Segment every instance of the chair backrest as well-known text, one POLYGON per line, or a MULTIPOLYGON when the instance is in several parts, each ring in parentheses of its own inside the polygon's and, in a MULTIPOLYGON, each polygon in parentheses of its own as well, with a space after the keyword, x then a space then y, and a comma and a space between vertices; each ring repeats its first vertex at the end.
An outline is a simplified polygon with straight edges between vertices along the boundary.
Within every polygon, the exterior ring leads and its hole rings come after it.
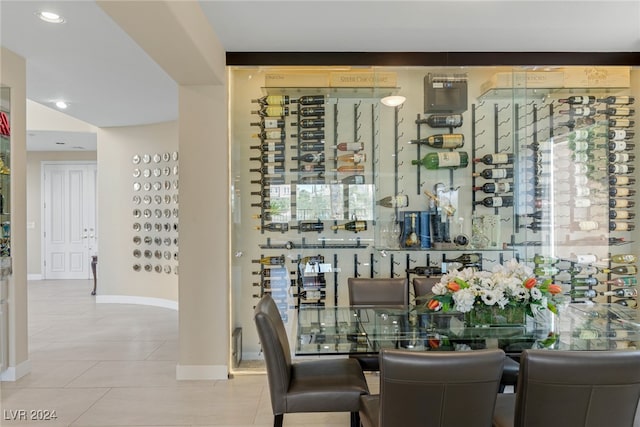
POLYGON ((289 344, 285 327, 276 304, 268 293, 256 305, 254 313, 254 319, 264 355, 266 366, 272 406, 274 414, 286 412, 286 394, 289 388, 291 373, 291 357, 289 344))
POLYGON ((504 352, 498 349, 461 352, 414 352, 391 349, 383 349, 380 354, 380 426, 398 426, 409 427, 430 425, 451 427, 488 426, 492 424, 493 413, 505 356, 504 352))
POLYGON ((640 397, 640 350, 602 351, 567 351, 525 350, 520 361, 520 369, 516 399, 514 426, 560 426, 565 427, 632 426, 640 397), (564 404, 564 410, 559 409, 564 404))
POLYGON ((404 278, 348 278, 349 302, 351 306, 401 306, 405 307, 409 305, 408 279, 404 278))
POLYGON ((440 281, 440 278, 430 277, 415 277, 412 282, 414 291, 414 296, 417 297, 424 296, 431 293, 434 285, 440 281))

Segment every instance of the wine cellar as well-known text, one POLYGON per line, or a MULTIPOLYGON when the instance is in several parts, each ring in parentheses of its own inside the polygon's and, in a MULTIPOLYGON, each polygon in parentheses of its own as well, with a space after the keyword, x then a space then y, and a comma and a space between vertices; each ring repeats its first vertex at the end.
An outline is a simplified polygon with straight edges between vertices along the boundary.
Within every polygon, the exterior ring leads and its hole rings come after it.
MULTIPOLYGON (((346 285, 348 277, 438 277, 448 271, 469 267, 486 270, 513 258, 531 265, 540 281, 549 278, 562 287, 566 302, 611 302, 626 307, 637 307, 637 251, 635 223, 636 184, 635 157, 635 100, 640 78, 630 67, 565 67, 546 72, 494 67, 435 69, 424 67, 334 70, 329 67, 308 71, 238 68, 231 70, 232 221, 234 326, 250 328, 254 304, 267 292, 274 297, 286 322, 304 305, 348 305, 346 285), (385 101, 401 96, 405 101, 387 106, 385 101)), ((257 339, 245 331, 243 347, 248 357, 259 352, 257 339)))

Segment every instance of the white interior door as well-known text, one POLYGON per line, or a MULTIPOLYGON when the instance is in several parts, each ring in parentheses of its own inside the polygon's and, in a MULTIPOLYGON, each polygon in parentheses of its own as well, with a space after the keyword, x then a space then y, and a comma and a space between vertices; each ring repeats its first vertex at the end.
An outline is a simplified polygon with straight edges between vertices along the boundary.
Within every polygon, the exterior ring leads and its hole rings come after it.
POLYGON ((90 279, 90 256, 94 254, 97 247, 96 210, 96 163, 87 163, 43 164, 43 241, 44 245, 43 256, 43 270, 45 279, 90 279))

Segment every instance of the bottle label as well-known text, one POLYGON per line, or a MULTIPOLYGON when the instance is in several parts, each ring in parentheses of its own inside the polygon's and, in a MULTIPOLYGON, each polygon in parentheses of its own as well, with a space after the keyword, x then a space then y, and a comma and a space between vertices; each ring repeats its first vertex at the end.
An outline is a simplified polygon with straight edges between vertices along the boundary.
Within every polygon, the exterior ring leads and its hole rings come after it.
POLYGON ((612 114, 610 115, 619 116, 629 116, 633 114, 632 109, 625 107, 618 107, 613 109, 612 110, 612 114))
POLYGON ((588 171, 588 167, 586 164, 582 163, 578 163, 574 164, 574 171, 576 175, 581 174, 586 174, 588 171))
POLYGON ((493 197, 492 200, 493 203, 492 204, 493 207, 499 207, 503 206, 503 198, 501 197, 493 197))
POLYGON ((579 225, 580 230, 587 231, 597 230, 599 227, 599 223, 595 221, 581 221, 580 220, 579 225))
POLYGON ((624 163, 629 161, 630 159, 630 157, 628 153, 615 153, 613 157, 614 157, 613 163, 614 162, 619 162, 624 163))
POLYGON ((621 177, 616 177, 615 185, 628 185, 630 184, 629 179, 629 177, 623 176, 619 176, 621 177))
POLYGON ((612 147, 612 151, 624 151, 627 147, 627 145, 625 141, 624 140, 622 141, 615 141, 612 147))
POLYGON ((588 154, 585 152, 576 152, 574 156, 574 162, 587 162, 589 161, 588 154))
POLYGON ((460 166, 460 154, 457 152, 446 152, 444 153, 438 153, 438 167, 442 168, 445 167, 455 167, 460 166))
POLYGON ((507 176, 507 171, 506 169, 502 169, 498 168, 492 170, 491 178, 496 179, 506 178, 507 176))
POLYGON ((285 115, 285 109, 282 107, 276 107, 270 106, 272 107, 267 107, 265 110, 266 116, 274 117, 277 116, 281 116, 285 115))
POLYGON ((501 182, 499 183, 498 183, 496 188, 496 192, 507 192, 511 191, 511 187, 510 183, 506 182, 501 182))
POLYGON ((576 96, 574 99, 574 103, 586 105, 590 103, 589 101, 590 101, 588 96, 576 96))
POLYGON ((504 164, 509 162, 509 158, 508 154, 501 153, 499 154, 494 154, 493 157, 493 163, 496 164, 504 164))
POLYGON ((614 168, 614 173, 621 174, 625 174, 629 172, 629 170, 628 165, 624 164, 613 164, 614 168))
POLYGON ((264 127, 267 128, 278 128, 278 120, 276 119, 265 119, 264 122, 264 127))
POLYGON ((575 130, 574 133, 575 140, 586 140, 589 136, 589 131, 585 130, 575 130))
POLYGON ((597 262, 597 258, 595 255, 591 254, 585 254, 583 255, 577 255, 577 261, 575 261, 579 264, 592 264, 596 262, 597 262))
MULTIPOLYGON (((464 140, 462 134, 443 134, 442 137, 442 148, 455 148, 459 147, 463 144, 464 140)), ((455 166, 459 166, 459 162, 455 165, 455 166)))
POLYGON ((625 139, 627 134, 626 130, 622 129, 613 129, 613 134, 611 139, 614 140, 623 140, 625 139))
POLYGON ((616 196, 625 197, 630 196, 630 191, 628 188, 622 187, 616 187, 616 196))

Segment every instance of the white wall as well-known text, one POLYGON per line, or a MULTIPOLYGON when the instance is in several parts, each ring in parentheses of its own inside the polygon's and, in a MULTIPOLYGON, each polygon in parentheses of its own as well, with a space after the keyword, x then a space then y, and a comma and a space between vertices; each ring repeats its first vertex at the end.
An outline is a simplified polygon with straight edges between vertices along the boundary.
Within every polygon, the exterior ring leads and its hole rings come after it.
MULTIPOLYGON (((175 306, 178 294, 177 275, 144 271, 136 272, 132 268, 135 262, 144 263, 144 259, 135 259, 132 253, 135 248, 156 250, 156 246, 136 246, 133 242, 133 236, 142 234, 133 230, 134 219, 132 211, 136 207, 132 201, 134 180, 133 173, 134 165, 131 158, 135 155, 171 153, 178 150, 178 129, 176 121, 152 125, 109 128, 101 128, 98 133, 98 227, 101 236, 98 245, 98 302, 119 302, 134 301, 160 305, 175 306), (119 300, 115 297, 126 297, 119 300)), ((152 265, 158 264, 154 257, 152 265)))

